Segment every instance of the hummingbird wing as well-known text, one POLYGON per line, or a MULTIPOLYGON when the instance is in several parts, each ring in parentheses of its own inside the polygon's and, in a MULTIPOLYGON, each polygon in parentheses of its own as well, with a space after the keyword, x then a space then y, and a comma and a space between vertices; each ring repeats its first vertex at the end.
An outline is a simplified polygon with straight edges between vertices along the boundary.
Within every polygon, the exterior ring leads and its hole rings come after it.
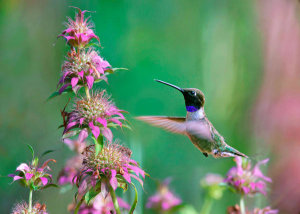
POLYGON ((163 128, 171 132, 181 134, 186 134, 186 121, 185 123, 186 118, 184 117, 177 117, 159 116, 139 116, 141 117, 136 117, 136 119, 143 121, 155 126, 163 128))

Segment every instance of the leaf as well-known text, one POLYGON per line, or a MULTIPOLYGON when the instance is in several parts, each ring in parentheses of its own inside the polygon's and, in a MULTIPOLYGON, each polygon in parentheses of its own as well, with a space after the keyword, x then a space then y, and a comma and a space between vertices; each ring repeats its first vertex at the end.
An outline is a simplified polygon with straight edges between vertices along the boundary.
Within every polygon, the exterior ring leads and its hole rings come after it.
POLYGON ((134 184, 132 182, 131 184, 133 185, 135 192, 135 198, 133 203, 129 212, 129 214, 133 214, 134 211, 137 205, 138 199, 138 193, 136 188, 134 184))
POLYGON ((60 95, 69 93, 72 92, 73 92, 72 87, 70 86, 68 87, 60 94, 59 91, 56 91, 51 94, 47 99, 46 101, 48 101, 53 98, 60 95))
POLYGON ((60 193, 63 194, 71 190, 73 186, 74 185, 68 184, 66 185, 65 185, 61 187, 60 188, 60 193))
POLYGON ((31 151, 32 157, 33 159, 34 157, 34 151, 33 147, 29 144, 26 144, 30 151, 31 151))
POLYGON ((170 210, 169 209, 170 213, 176 213, 177 212, 186 206, 186 204, 180 204, 175 206, 173 206, 170 210))
POLYGON ((70 131, 64 134, 63 133, 62 140, 63 140, 67 138, 73 137, 74 136, 78 134, 81 130, 79 129, 71 131, 70 131))
POLYGON ((41 158, 42 157, 46 155, 55 151, 56 150, 47 150, 41 154, 41 158))
POLYGON ((126 68, 110 68, 112 69, 108 69, 104 71, 107 72, 111 74, 112 74, 119 70, 129 70, 126 68))
POLYGON ((85 194, 84 199, 87 204, 90 205, 91 200, 93 200, 101 191, 101 181, 102 180, 98 181, 96 185, 94 186, 96 187, 93 187, 85 194))
POLYGON ((61 188, 57 185, 52 183, 51 184, 47 184, 47 185, 41 188, 42 189, 46 189, 50 187, 61 188))
POLYGON ((95 152, 97 156, 101 151, 103 147, 103 142, 104 144, 103 140, 103 136, 101 135, 100 134, 97 140, 94 136, 92 138, 95 144, 95 152))

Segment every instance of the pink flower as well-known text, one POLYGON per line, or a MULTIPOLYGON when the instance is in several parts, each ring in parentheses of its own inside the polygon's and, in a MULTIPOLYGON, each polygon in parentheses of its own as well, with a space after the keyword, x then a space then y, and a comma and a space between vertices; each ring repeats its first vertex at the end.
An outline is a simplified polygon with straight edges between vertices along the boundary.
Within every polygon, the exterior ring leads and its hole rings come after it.
POLYGON ((127 148, 115 143, 110 143, 104 146, 100 152, 96 155, 95 147, 94 145, 87 147, 83 153, 84 158, 83 163, 84 167, 81 172, 81 173, 77 178, 77 184, 81 190, 78 192, 84 194, 90 183, 94 187, 97 181, 101 181, 101 194, 106 194, 109 184, 115 190, 118 186, 124 188, 131 183, 131 179, 133 178, 139 181, 142 186, 143 182, 139 177, 140 174, 145 179, 145 172, 138 166, 137 162, 131 159, 132 152, 127 148))
POLYGON ((77 154, 81 154, 85 148, 86 146, 86 141, 85 141, 88 135, 88 131, 86 129, 82 129, 84 130, 81 130, 77 139, 75 140, 73 140, 69 138, 63 139, 63 142, 72 150, 77 152, 77 154))
POLYGON ((105 93, 105 91, 104 91, 93 94, 90 99, 84 98, 78 99, 74 105, 73 110, 69 113, 67 113, 67 120, 65 126, 64 134, 68 133, 71 130, 75 128, 88 128, 92 133, 96 140, 101 133, 107 140, 111 142, 113 137, 110 127, 115 126, 122 126, 121 120, 125 119, 121 112, 122 110, 117 109, 109 99, 109 98, 105 93))
POLYGON ((73 91, 76 92, 83 86, 88 86, 91 90, 95 81, 103 80, 107 81, 106 75, 111 71, 111 67, 109 63, 99 56, 97 52, 94 49, 90 48, 87 50, 83 50, 77 51, 74 49, 69 52, 66 60, 63 64, 62 69, 62 76, 59 81, 58 85, 60 85, 59 93, 61 93, 69 87, 72 87, 73 91))
POLYGON ((75 21, 70 18, 68 18, 68 23, 66 24, 67 28, 57 37, 64 37, 69 45, 73 47, 83 48, 89 43, 92 38, 96 38, 99 42, 99 39, 94 33, 92 29, 91 30, 92 26, 91 22, 89 22, 89 18, 85 19, 84 18, 84 14, 88 11, 81 11, 78 7, 78 12, 75 16, 75 21))
POLYGON ((28 214, 26 213, 35 214, 48 214, 46 210, 46 206, 45 204, 35 203, 35 204, 32 208, 30 212, 29 213, 29 208, 27 203, 26 202, 22 202, 15 205, 12 211, 12 214, 28 214))
POLYGON ((22 180, 24 184, 30 188, 30 189, 33 188, 33 190, 37 190, 47 185, 48 183, 52 181, 52 176, 47 172, 51 169, 48 165, 49 161, 57 162, 53 159, 48 159, 50 160, 45 161, 43 165, 40 167, 38 167, 38 161, 33 160, 31 165, 27 165, 26 163, 23 163, 18 166, 16 170, 18 173, 17 175, 13 174, 8 175, 8 176, 13 178, 13 182, 17 180, 22 180))
POLYGON ((80 171, 82 167, 83 156, 80 154, 77 155, 67 161, 66 165, 61 171, 59 174, 58 179, 58 183, 59 185, 72 184, 77 181, 73 178, 77 176, 80 171))
POLYGON ((226 183, 235 188, 235 190, 242 194, 246 194, 245 195, 249 194, 251 195, 259 192, 265 195, 266 195, 266 183, 264 182, 272 182, 271 178, 264 176, 259 167, 261 164, 265 164, 267 163, 269 159, 266 159, 259 162, 251 169, 251 165, 250 161, 245 161, 240 157, 236 157, 235 160, 237 166, 230 169, 225 180, 226 183))
MULTIPOLYGON (((95 198, 91 205, 83 204, 80 208, 78 212, 78 214, 116 214, 115 209, 110 195, 108 193, 107 197, 103 197, 102 194, 98 194, 95 198)), ((124 209, 129 210, 130 208, 129 204, 128 204, 120 198, 119 197, 117 198, 119 206, 124 209)))
POLYGON ((159 211, 165 211, 169 210, 175 206, 181 204, 181 199, 177 197, 170 191, 168 186, 169 182, 169 180, 167 179, 161 184, 160 185, 156 194, 150 197, 149 197, 146 207, 149 208, 155 209, 159 211))

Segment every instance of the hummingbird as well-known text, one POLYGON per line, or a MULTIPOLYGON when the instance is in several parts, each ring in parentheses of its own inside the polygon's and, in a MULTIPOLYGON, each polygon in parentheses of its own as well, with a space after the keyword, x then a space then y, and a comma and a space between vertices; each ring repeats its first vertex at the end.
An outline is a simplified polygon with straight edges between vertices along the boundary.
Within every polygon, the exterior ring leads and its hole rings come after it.
POLYGON ((141 116, 136 118, 140 120, 148 123, 152 125, 160 127, 168 131, 179 134, 186 135, 194 145, 202 152, 205 157, 211 154, 214 158, 227 157, 234 157, 239 156, 249 158, 245 155, 227 144, 224 139, 214 127, 211 123, 206 116, 204 109, 205 97, 202 91, 198 89, 194 88, 181 88, 175 85, 159 80, 154 80, 158 82, 167 85, 176 89, 182 93, 185 101, 186 112, 186 117, 153 116, 141 116))

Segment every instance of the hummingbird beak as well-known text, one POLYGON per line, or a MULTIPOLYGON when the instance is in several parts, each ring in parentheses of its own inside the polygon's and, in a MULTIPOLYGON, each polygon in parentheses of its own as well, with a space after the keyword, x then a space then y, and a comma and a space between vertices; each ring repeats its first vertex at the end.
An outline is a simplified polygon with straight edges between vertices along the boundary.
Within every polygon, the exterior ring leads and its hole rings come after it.
POLYGON ((156 81, 164 84, 174 88, 178 90, 183 93, 185 91, 183 89, 179 87, 174 85, 160 80, 154 79, 156 81))

